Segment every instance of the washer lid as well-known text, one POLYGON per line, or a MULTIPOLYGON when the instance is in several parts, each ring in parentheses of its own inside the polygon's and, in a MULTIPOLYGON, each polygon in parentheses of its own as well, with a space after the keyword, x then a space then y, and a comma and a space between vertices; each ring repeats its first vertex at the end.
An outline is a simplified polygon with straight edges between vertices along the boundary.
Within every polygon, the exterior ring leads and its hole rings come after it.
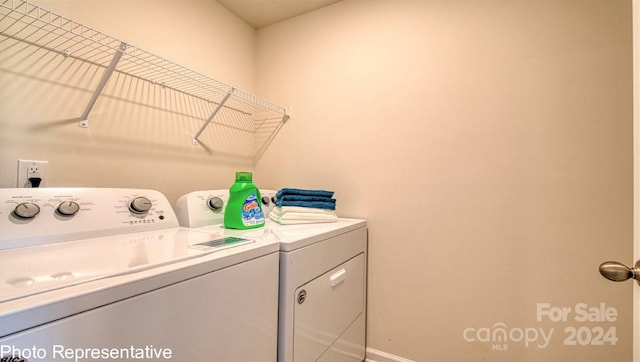
POLYGON ((43 245, 12 249, 0 250, 0 265, 3 271, 0 281, 0 303, 7 301, 95 280, 133 273, 198 257, 229 248, 255 242, 249 238, 230 237, 220 234, 189 230, 184 228, 175 228, 157 231, 145 232, 43 245))

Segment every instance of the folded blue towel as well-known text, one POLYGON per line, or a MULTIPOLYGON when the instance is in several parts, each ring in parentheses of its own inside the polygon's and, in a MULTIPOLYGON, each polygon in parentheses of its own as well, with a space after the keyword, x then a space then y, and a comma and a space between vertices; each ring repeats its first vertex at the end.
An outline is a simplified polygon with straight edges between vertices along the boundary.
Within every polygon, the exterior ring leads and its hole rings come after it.
POLYGON ((334 191, 322 190, 301 189, 293 188, 282 188, 276 193, 276 198, 279 198, 284 195, 295 195, 310 196, 333 197, 334 191))
POLYGON ((288 188, 282 188, 276 193, 275 202, 276 206, 293 206, 323 209, 332 210, 336 210, 336 200, 332 198, 334 193, 333 191, 325 190, 308 189, 288 188))
POLYGON ((278 200, 285 201, 315 201, 330 202, 335 203, 336 199, 330 197, 320 196, 315 196, 295 195, 281 195, 281 197, 277 198, 278 200))
POLYGON ((335 202, 311 201, 288 201, 284 200, 276 199, 276 206, 293 206, 313 208, 332 210, 336 210, 336 206, 335 202))

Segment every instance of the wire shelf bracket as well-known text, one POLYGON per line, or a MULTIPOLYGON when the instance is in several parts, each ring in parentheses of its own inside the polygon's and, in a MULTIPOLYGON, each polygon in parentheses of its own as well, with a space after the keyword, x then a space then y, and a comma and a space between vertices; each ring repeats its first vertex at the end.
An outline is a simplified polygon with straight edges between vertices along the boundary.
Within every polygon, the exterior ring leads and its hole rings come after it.
POLYGON ((217 106, 214 110, 210 116, 197 132, 193 137, 192 144, 197 145, 198 143, 198 139, 201 134, 207 127, 219 111, 224 105, 231 95, 233 93, 234 89, 232 88, 224 97, 217 106))
POLYGON ((105 70, 102 77, 89 102, 85 110, 81 116, 79 122, 79 126, 83 128, 88 128, 89 124, 88 119, 89 114, 93 108, 98 98, 99 97, 121 58, 127 47, 126 43, 121 42, 119 47, 115 53, 110 63, 105 70))

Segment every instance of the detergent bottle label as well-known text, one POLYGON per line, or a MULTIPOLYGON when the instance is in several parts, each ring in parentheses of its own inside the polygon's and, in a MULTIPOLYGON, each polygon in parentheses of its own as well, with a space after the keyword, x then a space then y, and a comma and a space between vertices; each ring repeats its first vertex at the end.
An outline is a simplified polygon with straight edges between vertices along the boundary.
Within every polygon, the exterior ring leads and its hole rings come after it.
POLYGON ((243 205, 242 212, 242 220, 245 226, 251 226, 260 224, 264 223, 264 216, 260 206, 256 195, 251 192, 245 200, 243 205))

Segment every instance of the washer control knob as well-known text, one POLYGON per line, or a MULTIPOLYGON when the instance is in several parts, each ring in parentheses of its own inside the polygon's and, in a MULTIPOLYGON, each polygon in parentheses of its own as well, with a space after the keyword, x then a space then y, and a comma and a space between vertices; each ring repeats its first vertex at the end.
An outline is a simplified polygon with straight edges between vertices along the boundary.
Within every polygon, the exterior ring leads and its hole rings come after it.
POLYGON ((40 212, 40 208, 37 204, 29 202, 24 202, 16 206, 13 213, 19 218, 24 219, 32 219, 40 212))
POLYGON ((79 210, 80 209, 79 204, 73 201, 65 201, 58 205, 56 212, 63 216, 72 216, 76 214, 79 210))
POLYGON ((271 198, 268 196, 264 196, 261 198, 262 204, 262 205, 267 206, 269 206, 271 202, 271 198))
POLYGON ((138 196, 131 200, 129 204, 129 209, 132 213, 139 214, 143 214, 149 211, 152 206, 152 202, 147 198, 142 196, 138 196))
POLYGON ((207 200, 207 205, 212 211, 217 212, 221 211, 223 207, 224 203, 222 199, 219 197, 212 197, 207 200))

